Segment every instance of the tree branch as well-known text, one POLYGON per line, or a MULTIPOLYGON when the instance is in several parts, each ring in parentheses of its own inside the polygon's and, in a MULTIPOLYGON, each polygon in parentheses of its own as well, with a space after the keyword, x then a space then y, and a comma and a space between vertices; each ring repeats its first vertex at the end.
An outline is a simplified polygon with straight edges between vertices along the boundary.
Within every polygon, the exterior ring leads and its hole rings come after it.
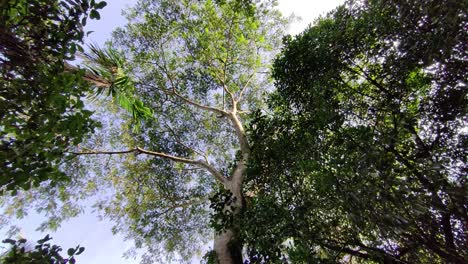
POLYGON ((247 81, 244 85, 240 92, 237 100, 238 102, 242 99, 243 95, 249 84, 255 75, 256 72, 254 71, 249 77, 247 81))
POLYGON ((369 75, 365 70, 356 63, 352 63, 354 62, 348 60, 349 62, 360 70, 360 72, 356 70, 351 67, 347 67, 348 70, 352 72, 353 72, 359 76, 363 77, 368 81, 371 83, 381 91, 393 97, 393 94, 390 90, 386 89, 382 83, 380 83, 369 75))
MULTIPOLYGON (((111 82, 95 74, 94 74, 88 70, 86 70, 85 74, 83 77, 84 80, 90 83, 98 88, 109 88, 112 84, 111 82)), ((66 62, 64 64, 64 71, 72 73, 77 72, 80 70, 79 68, 66 62)))
POLYGON ((205 169, 213 175, 220 183, 225 184, 226 178, 213 166, 207 162, 200 160, 195 160, 176 156, 165 153, 157 152, 143 149, 139 147, 135 148, 121 151, 98 151, 94 150, 79 152, 67 152, 74 155, 97 155, 101 154, 106 155, 131 154, 129 153, 141 154, 145 154, 169 160, 176 162, 194 165, 205 169))
POLYGON ((182 142, 170 125, 166 123, 165 125, 176 142, 178 144, 184 147, 185 148, 190 150, 200 155, 201 156, 207 161, 207 155, 201 151, 197 149, 193 148, 182 142))
POLYGON ((172 93, 174 95, 181 100, 190 105, 194 106, 198 108, 206 111, 210 111, 219 115, 226 116, 229 114, 225 111, 218 108, 204 105, 201 104, 191 100, 181 95, 177 92, 174 89, 172 93))
POLYGON ((208 201, 204 199, 200 199, 198 200, 190 200, 182 203, 176 204, 178 203, 173 202, 173 205, 168 207, 168 208, 161 212, 155 215, 156 218, 158 218, 165 214, 170 212, 178 208, 184 208, 184 209, 193 205, 201 204, 202 203, 208 201))
POLYGON ((184 102, 188 104, 196 107, 203 110, 212 112, 218 114, 218 115, 227 116, 227 112, 218 108, 209 106, 203 105, 185 97, 179 93, 177 91, 175 83, 173 79, 169 74, 166 68, 156 62, 152 62, 152 64, 156 65, 167 77, 168 80, 171 86, 171 90, 162 88, 158 88, 160 89, 165 93, 168 95, 172 95, 176 97, 184 102))
POLYGON ((228 94, 231 99, 231 103, 234 105, 236 103, 235 99, 234 94, 230 91, 225 83, 225 81, 223 81, 223 87, 224 91, 228 94))

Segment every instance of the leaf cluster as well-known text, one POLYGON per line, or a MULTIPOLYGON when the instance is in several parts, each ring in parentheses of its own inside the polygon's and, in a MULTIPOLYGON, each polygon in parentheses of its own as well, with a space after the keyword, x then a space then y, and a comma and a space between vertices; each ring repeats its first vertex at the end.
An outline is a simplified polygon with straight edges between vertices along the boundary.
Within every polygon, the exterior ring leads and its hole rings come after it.
POLYGON ((285 37, 283 53, 275 61, 273 77, 276 81, 277 92, 271 96, 269 102, 270 114, 256 113, 251 125, 252 157, 247 190, 254 193, 244 219, 246 241, 250 245, 252 258, 261 261, 279 261, 284 257, 294 262, 314 262, 335 263, 353 258, 363 262, 416 263, 461 263, 466 262, 466 198, 467 147, 466 126, 467 98, 463 75, 466 71, 466 25, 465 2, 424 1, 377 1, 350 1, 321 19, 297 37, 285 37))
POLYGON ((77 246, 76 248, 69 248, 67 251, 67 256, 65 259, 60 253, 63 249, 59 246, 46 243, 52 239, 48 234, 44 238, 37 241, 37 245, 34 246, 34 249, 30 249, 26 239, 12 240, 14 239, 6 239, 1 242, 10 244, 11 248, 7 252, 0 256, 0 262, 6 264, 29 264, 33 263, 38 264, 72 264, 76 263, 75 256, 80 255, 84 251, 84 247, 77 246))
POLYGON ((32 184, 36 185, 45 180, 65 180, 65 175, 56 169, 67 147, 81 142, 84 135, 92 131, 97 124, 90 119, 91 112, 85 109, 81 99, 90 87, 82 78, 85 72, 81 71, 68 72, 65 68, 65 61, 74 59, 76 51, 82 50, 81 45, 84 35, 83 27, 89 17, 99 19, 97 10, 103 8, 107 3, 84 0, 80 1, 37 1, 16 0, 12 1, 2 1, 0 5, 0 103, 0 150, 0 175, 2 175, 0 186, 5 187, 9 190, 28 189, 32 184))
POLYGON ((234 214, 233 214, 236 198, 229 190, 221 189, 213 195, 210 199, 210 208, 212 212, 210 216, 210 226, 217 232, 222 232, 224 229, 232 227, 234 223, 234 214))
POLYGON ((87 69, 93 74, 99 78, 106 81, 110 85, 103 87, 97 87, 94 92, 94 96, 96 97, 105 93, 113 98, 117 103, 121 107, 132 115, 135 133, 139 130, 142 120, 153 118, 153 110, 143 104, 143 103, 135 94, 135 84, 126 69, 125 60, 123 54, 109 46, 104 48, 100 48, 92 43, 89 47, 90 51, 84 54, 87 69))

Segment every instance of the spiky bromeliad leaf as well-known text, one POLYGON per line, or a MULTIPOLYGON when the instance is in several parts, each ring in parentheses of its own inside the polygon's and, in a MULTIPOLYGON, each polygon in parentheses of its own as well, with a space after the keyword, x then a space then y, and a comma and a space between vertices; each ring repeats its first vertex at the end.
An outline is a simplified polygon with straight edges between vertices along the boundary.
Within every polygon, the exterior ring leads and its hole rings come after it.
POLYGON ((89 47, 90 52, 85 54, 84 55, 86 62, 86 68, 94 74, 110 83, 110 86, 105 88, 101 87, 96 87, 94 94, 96 97, 101 95, 107 91, 107 96, 111 96, 118 105, 132 114, 134 121, 134 130, 139 130, 142 121, 153 117, 153 111, 144 105, 142 101, 135 96, 135 87, 132 79, 125 70, 125 60, 122 54, 117 50, 110 47, 101 48, 94 44, 90 44, 89 47))

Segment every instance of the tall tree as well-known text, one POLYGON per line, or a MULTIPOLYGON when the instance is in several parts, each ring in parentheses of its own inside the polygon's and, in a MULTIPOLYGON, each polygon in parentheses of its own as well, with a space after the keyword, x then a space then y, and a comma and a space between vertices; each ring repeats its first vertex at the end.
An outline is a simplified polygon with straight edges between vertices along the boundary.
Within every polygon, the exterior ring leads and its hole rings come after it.
POLYGON ((84 0, 80 1, 39 1, 13 0, 15 1, 0 1, 0 173, 0 187, 10 190, 25 189, 35 186, 46 180, 59 181, 67 179, 64 173, 59 171, 58 166, 68 146, 80 143, 85 135, 93 130, 96 124, 90 118, 91 112, 84 109, 82 98, 90 88, 84 77, 84 72, 77 69, 70 71, 65 68, 66 61, 74 60, 76 50, 80 50, 85 33, 83 28, 88 18, 100 18, 97 10, 104 7, 107 3, 84 0))
POLYGON ((467 69, 466 1, 351 1, 337 9, 295 38, 286 38, 283 52, 273 65, 277 92, 270 97, 270 113, 258 114, 252 125, 251 172, 246 183, 253 197, 244 215, 245 237, 249 245, 252 262, 281 262, 282 256, 293 262, 332 263, 343 261, 373 263, 466 263, 468 259, 466 252, 467 205, 466 201, 467 147, 467 93, 465 76, 467 69))
MULTIPOLYGON (((240 228, 236 217, 243 208, 243 184, 250 147, 245 131, 245 124, 249 119, 249 113, 263 105, 262 95, 271 88, 268 75, 271 59, 277 50, 284 31, 285 21, 274 7, 275 1, 249 1, 141 0, 132 9, 125 11, 129 22, 124 28, 116 30, 110 46, 103 50, 95 49, 94 55, 89 56, 90 69, 106 83, 111 84, 108 90, 120 104, 133 113, 141 113, 148 118, 139 124, 125 121, 125 113, 114 129, 114 144, 100 144, 98 136, 67 155, 81 162, 62 168, 69 172, 76 169, 77 173, 69 185, 65 184, 54 188, 42 186, 48 197, 56 195, 58 201, 49 200, 46 210, 63 203, 68 205, 74 194, 81 195, 87 191, 94 192, 98 187, 111 196, 97 204, 116 222, 115 231, 124 232, 136 241, 137 247, 147 246, 149 254, 148 258, 164 262, 163 252, 176 252, 186 260, 211 237, 210 225, 218 228, 214 238, 214 254, 209 255, 221 263, 242 263, 242 243, 237 235, 240 228), (213 197, 213 207, 221 207, 222 214, 212 214, 209 197, 213 197), (109 156, 116 163, 108 162, 102 156, 109 156), (96 169, 94 173, 88 173, 93 164, 96 169)), ((101 120, 104 124, 110 121, 108 117, 101 120)))

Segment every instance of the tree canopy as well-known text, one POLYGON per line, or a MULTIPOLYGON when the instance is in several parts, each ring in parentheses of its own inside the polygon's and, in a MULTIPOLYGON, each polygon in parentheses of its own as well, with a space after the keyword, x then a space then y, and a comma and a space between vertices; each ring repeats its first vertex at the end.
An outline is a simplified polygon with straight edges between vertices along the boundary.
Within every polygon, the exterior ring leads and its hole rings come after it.
POLYGON ((249 113, 264 104, 262 94, 272 88, 268 74, 272 59, 280 44, 286 21, 274 7, 275 1, 242 1, 142 0, 126 12, 128 24, 114 32, 114 36, 105 49, 94 49, 94 55, 86 57, 91 63, 89 68, 104 85, 100 91, 113 95, 113 100, 135 115, 119 110, 113 113, 98 107, 95 115, 103 124, 90 139, 64 154, 70 161, 60 167, 71 177, 71 182, 59 184, 54 188, 45 183, 38 189, 17 197, 7 209, 13 212, 22 206, 31 206, 34 195, 49 198, 48 203, 39 203, 39 210, 47 212, 51 218, 48 224, 55 226, 69 215, 76 215, 80 209, 73 206, 76 199, 99 193, 103 195, 96 205, 104 215, 115 221, 114 231, 123 233, 134 240, 137 248, 146 247, 149 253, 144 259, 163 262, 173 259, 183 262, 199 251, 203 245, 214 237, 214 255, 223 263, 242 263, 242 244, 237 239, 237 226, 233 224, 215 233, 211 226, 220 226, 218 219, 211 217, 210 198, 223 189, 230 194, 230 205, 222 207, 235 218, 243 206, 243 179, 250 150, 245 131, 245 124, 249 119, 249 113), (139 115, 144 117, 138 125, 130 119, 139 115))
POLYGON ((85 72, 76 70, 72 71, 66 69, 66 62, 74 59, 77 50, 83 50, 81 46, 85 33, 83 28, 88 18, 99 19, 98 9, 103 8, 107 3, 84 0, 80 1, 39 1, 16 0, 12 1, 1 1, 0 6, 0 131, 0 186, 8 190, 27 189, 47 180, 57 181, 66 180, 66 176, 58 168, 64 152, 69 146, 79 144, 85 135, 93 130, 97 123, 90 120, 91 111, 85 110, 82 98, 89 90, 89 84, 83 78, 85 72))
POLYGON ((300 35, 283 37, 283 51, 273 63, 274 93, 270 75, 271 63, 278 50, 287 22, 275 8, 275 1, 212 0, 140 0, 126 12, 127 25, 116 30, 105 48, 90 46, 90 53, 84 55, 86 71, 65 63, 79 50, 87 17, 99 18, 97 11, 106 3, 91 1, 18 1, 3 2, 0 40, 2 71, 1 87, 2 112, 1 137, 2 185, 13 192, 13 198, 3 197, 7 213, 22 215, 24 207, 34 207, 51 218, 43 227, 57 227, 65 218, 77 215, 83 206, 76 202, 91 197, 101 215, 115 221, 113 231, 122 233, 147 251, 142 262, 188 261, 210 240, 214 240, 213 251, 205 255, 209 263, 242 263, 246 248, 249 263, 428 263, 463 263, 467 261, 465 232, 468 221, 466 204, 467 142, 466 46, 467 4, 462 1, 352 0, 319 20, 300 35), (82 97, 94 88, 96 100, 85 108, 82 97), (99 95, 108 95, 121 109, 109 104, 99 95), (102 126, 91 120, 91 109, 95 110, 94 117, 102 126))
POLYGON ((275 61, 273 74, 277 90, 269 99, 269 112, 258 113, 251 127, 252 159, 247 185, 254 196, 244 216, 245 231, 252 261, 280 262, 283 257, 293 262, 330 263, 355 260, 368 263, 463 263, 467 261, 466 248, 467 209, 466 205, 467 143, 467 92, 465 79, 467 54, 466 43, 466 1, 376 1, 350 1, 324 17, 298 36, 285 38, 283 51, 275 61))

